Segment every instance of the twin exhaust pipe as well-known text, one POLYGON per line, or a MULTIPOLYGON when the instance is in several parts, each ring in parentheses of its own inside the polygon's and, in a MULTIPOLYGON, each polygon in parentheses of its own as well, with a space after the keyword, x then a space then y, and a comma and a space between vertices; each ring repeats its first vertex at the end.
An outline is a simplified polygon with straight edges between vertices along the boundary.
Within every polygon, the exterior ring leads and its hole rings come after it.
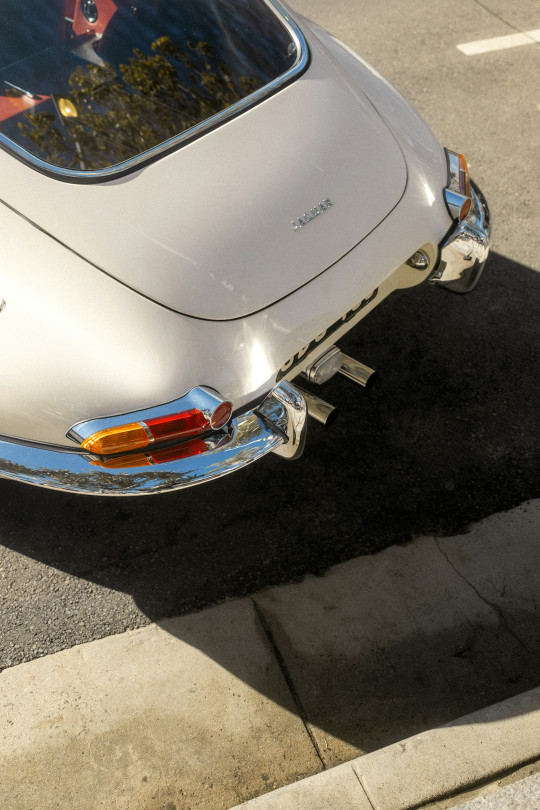
POLYGON ((308 415, 312 417, 325 426, 328 427, 333 423, 339 414, 339 410, 335 407, 321 398, 307 391, 294 382, 294 386, 302 395, 306 402, 308 415))
POLYGON ((366 390, 372 387, 376 379, 376 371, 361 363, 348 355, 342 354, 342 364, 339 371, 342 375, 358 384, 366 390))
MULTIPOLYGON (((372 369, 340 351, 337 347, 332 347, 309 366, 301 375, 309 381, 319 384, 328 380, 338 372, 350 380, 356 383, 366 390, 372 386, 376 379, 376 372, 372 369)), ((338 409, 318 396, 300 387, 295 380, 294 385, 302 394, 306 402, 308 414, 322 424, 328 427, 334 422, 339 413, 338 409)))

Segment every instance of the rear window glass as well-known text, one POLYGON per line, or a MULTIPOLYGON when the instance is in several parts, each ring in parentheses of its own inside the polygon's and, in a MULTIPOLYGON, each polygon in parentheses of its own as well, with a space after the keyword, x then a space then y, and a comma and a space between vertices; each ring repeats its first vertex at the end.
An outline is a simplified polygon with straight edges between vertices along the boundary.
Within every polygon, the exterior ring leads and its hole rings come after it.
POLYGON ((290 25, 264 0, 0 0, 0 135, 12 142, 19 154, 76 173, 98 172, 130 163, 156 149, 169 147, 242 107, 246 100, 256 100, 265 88, 291 72, 300 63, 299 41, 290 25))

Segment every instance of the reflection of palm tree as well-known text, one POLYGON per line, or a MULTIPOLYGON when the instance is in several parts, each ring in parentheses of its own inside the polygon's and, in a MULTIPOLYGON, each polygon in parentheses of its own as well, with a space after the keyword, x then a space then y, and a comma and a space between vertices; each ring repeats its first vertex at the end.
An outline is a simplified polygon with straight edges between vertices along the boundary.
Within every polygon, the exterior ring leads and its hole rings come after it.
POLYGON ((83 472, 77 473, 72 470, 58 469, 41 469, 37 475, 34 468, 26 467, 20 463, 3 460, 0 469, 2 477, 30 483, 36 483, 56 490, 92 492, 94 494, 117 494, 127 490, 133 491, 137 490, 142 494, 155 490, 166 491, 176 489, 181 481, 186 484, 195 479, 197 475, 188 473, 183 476, 164 470, 157 475, 154 467, 152 472, 143 472, 136 474, 132 472, 125 476, 100 471, 92 470, 90 474, 83 472))
POLYGON ((151 46, 153 53, 146 54, 136 48, 128 63, 119 65, 119 75, 110 64, 78 66, 69 77, 70 102, 77 111, 76 116, 64 118, 62 128, 51 112, 29 112, 19 126, 22 135, 32 142, 32 151, 50 163, 68 168, 100 169, 119 163, 144 152, 170 139, 234 104, 257 89, 262 84, 259 79, 235 75, 233 68, 215 59, 210 45, 206 42, 188 43, 189 52, 173 44, 169 37, 159 37, 151 46), (84 154, 85 165, 81 167, 81 149, 84 154))

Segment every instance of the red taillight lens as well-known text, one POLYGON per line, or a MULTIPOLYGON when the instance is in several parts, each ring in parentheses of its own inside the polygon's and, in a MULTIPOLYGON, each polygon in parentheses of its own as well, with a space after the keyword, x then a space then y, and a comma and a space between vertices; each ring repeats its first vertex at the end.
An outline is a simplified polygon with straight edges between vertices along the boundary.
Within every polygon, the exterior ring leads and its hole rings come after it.
POLYGON ((469 212, 471 205, 471 201, 472 200, 468 199, 463 204, 460 211, 460 215, 459 216, 460 220, 464 220, 469 212))
POLYGON ((213 429, 219 429, 229 422, 232 414, 232 403, 227 401, 220 404, 214 411, 211 418, 211 425, 213 429))
POLYGON ((461 153, 459 156, 459 185, 460 193, 468 199, 463 204, 459 216, 460 220, 464 220, 469 212, 471 204, 471 189, 470 176, 466 159, 461 153))
POLYGON ((210 423, 204 414, 200 411, 196 409, 192 409, 183 413, 147 420, 145 423, 156 442, 191 436, 198 435, 204 432, 210 427, 210 423))

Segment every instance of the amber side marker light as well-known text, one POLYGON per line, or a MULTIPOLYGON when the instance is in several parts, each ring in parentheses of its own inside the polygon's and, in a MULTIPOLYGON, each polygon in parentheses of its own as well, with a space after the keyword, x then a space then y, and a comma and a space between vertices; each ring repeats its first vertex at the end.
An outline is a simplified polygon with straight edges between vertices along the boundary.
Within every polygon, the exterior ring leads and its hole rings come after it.
POLYGON ((210 430, 216 430, 224 426, 230 419, 232 412, 232 404, 227 401, 219 404, 212 413, 205 413, 195 408, 178 413, 126 424, 98 431, 82 442, 82 447, 89 452, 99 455, 108 455, 128 452, 133 450, 142 449, 154 444, 190 438, 200 435, 210 430))

